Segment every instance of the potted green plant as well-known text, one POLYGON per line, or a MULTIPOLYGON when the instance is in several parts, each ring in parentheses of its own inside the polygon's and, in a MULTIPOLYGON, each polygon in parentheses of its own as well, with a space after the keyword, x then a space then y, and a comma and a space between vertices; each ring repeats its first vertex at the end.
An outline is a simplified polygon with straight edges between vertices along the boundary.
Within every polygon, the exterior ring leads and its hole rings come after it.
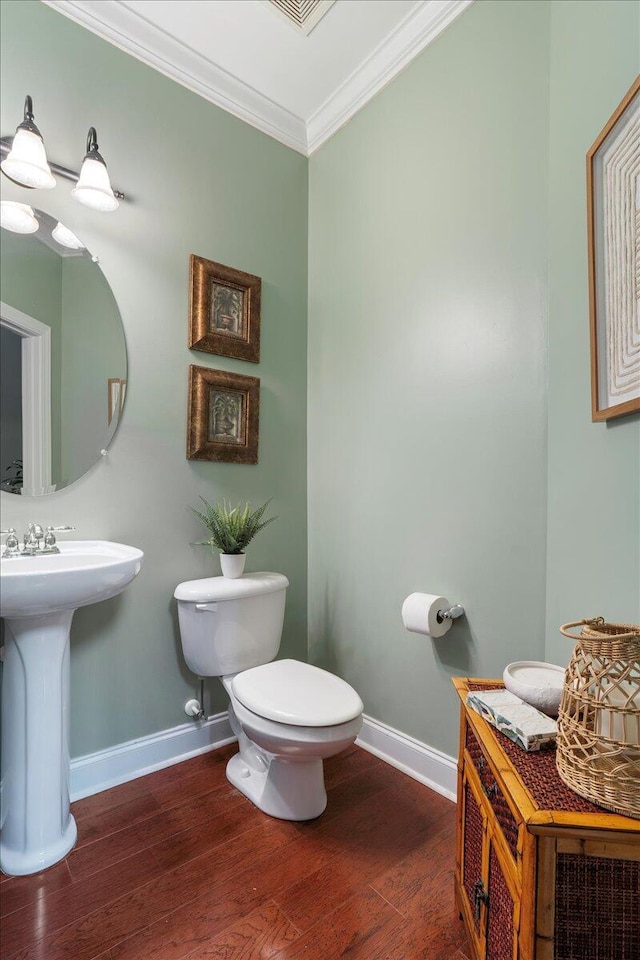
POLYGON ((238 504, 234 507, 225 500, 212 505, 201 496, 206 512, 190 508, 202 521, 210 532, 210 538, 198 542, 199 545, 207 545, 220 551, 220 559, 223 577, 234 579, 242 576, 246 560, 245 549, 258 533, 278 517, 262 519, 271 500, 252 512, 250 503, 238 504))

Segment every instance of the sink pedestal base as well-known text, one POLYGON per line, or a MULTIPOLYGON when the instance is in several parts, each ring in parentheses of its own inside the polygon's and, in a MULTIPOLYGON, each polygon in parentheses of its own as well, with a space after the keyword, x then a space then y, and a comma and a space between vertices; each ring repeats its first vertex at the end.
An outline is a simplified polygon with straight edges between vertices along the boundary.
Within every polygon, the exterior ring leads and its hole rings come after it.
POLYGON ((2 832, 0 842, 0 868, 9 875, 24 875, 38 872, 60 861, 75 844, 77 832, 69 807, 69 706, 70 675, 69 632, 74 611, 62 611, 41 616, 5 619, 5 654, 2 705, 2 832))

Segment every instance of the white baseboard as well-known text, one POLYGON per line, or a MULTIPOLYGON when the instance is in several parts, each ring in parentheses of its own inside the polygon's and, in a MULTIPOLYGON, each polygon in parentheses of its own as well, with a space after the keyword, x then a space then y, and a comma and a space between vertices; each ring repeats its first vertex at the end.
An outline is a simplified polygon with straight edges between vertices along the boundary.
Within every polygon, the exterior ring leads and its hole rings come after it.
MULTIPOLYGON (((226 745, 235 740, 225 711, 209 718, 205 721, 188 723, 71 760, 71 800, 75 801, 226 745)), ((373 718, 365 716, 362 730, 356 744, 451 800, 455 801, 457 766, 453 758, 373 718)))
POLYGON ((356 742, 361 747, 442 795, 455 802, 457 785, 457 763, 452 757, 385 724, 365 715, 362 730, 356 742))
POLYGON ((71 800, 75 801, 223 746, 235 740, 226 711, 212 716, 205 721, 188 723, 71 760, 71 778, 70 786, 71 800))

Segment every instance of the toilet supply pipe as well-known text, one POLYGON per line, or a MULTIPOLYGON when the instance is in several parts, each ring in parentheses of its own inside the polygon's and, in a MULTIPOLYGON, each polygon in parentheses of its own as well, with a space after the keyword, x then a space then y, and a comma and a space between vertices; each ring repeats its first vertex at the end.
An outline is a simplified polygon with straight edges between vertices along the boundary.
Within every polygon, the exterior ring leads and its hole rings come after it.
POLYGON ((188 700, 183 707, 186 715, 195 721, 205 720, 209 719, 204 708, 204 677, 199 677, 200 696, 199 700, 194 698, 188 700))

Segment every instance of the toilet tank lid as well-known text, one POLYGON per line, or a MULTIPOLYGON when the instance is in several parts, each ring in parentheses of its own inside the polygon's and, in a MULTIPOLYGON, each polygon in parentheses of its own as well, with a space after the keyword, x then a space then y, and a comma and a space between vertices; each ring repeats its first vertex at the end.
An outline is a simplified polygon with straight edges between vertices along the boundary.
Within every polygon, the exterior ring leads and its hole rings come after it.
POLYGON ((241 672, 234 677, 231 684, 233 695, 249 710, 264 718, 290 725, 315 727, 339 725, 357 718, 363 711, 363 704, 358 694, 346 681, 316 666, 290 659, 285 659, 264 664, 241 672))
POLYGON ((245 575, 236 579, 225 578, 221 576, 183 582, 176 587, 174 597, 178 600, 190 602, 210 602, 230 600, 264 595, 285 590, 289 584, 287 577, 279 573, 267 572, 258 572, 245 575))

